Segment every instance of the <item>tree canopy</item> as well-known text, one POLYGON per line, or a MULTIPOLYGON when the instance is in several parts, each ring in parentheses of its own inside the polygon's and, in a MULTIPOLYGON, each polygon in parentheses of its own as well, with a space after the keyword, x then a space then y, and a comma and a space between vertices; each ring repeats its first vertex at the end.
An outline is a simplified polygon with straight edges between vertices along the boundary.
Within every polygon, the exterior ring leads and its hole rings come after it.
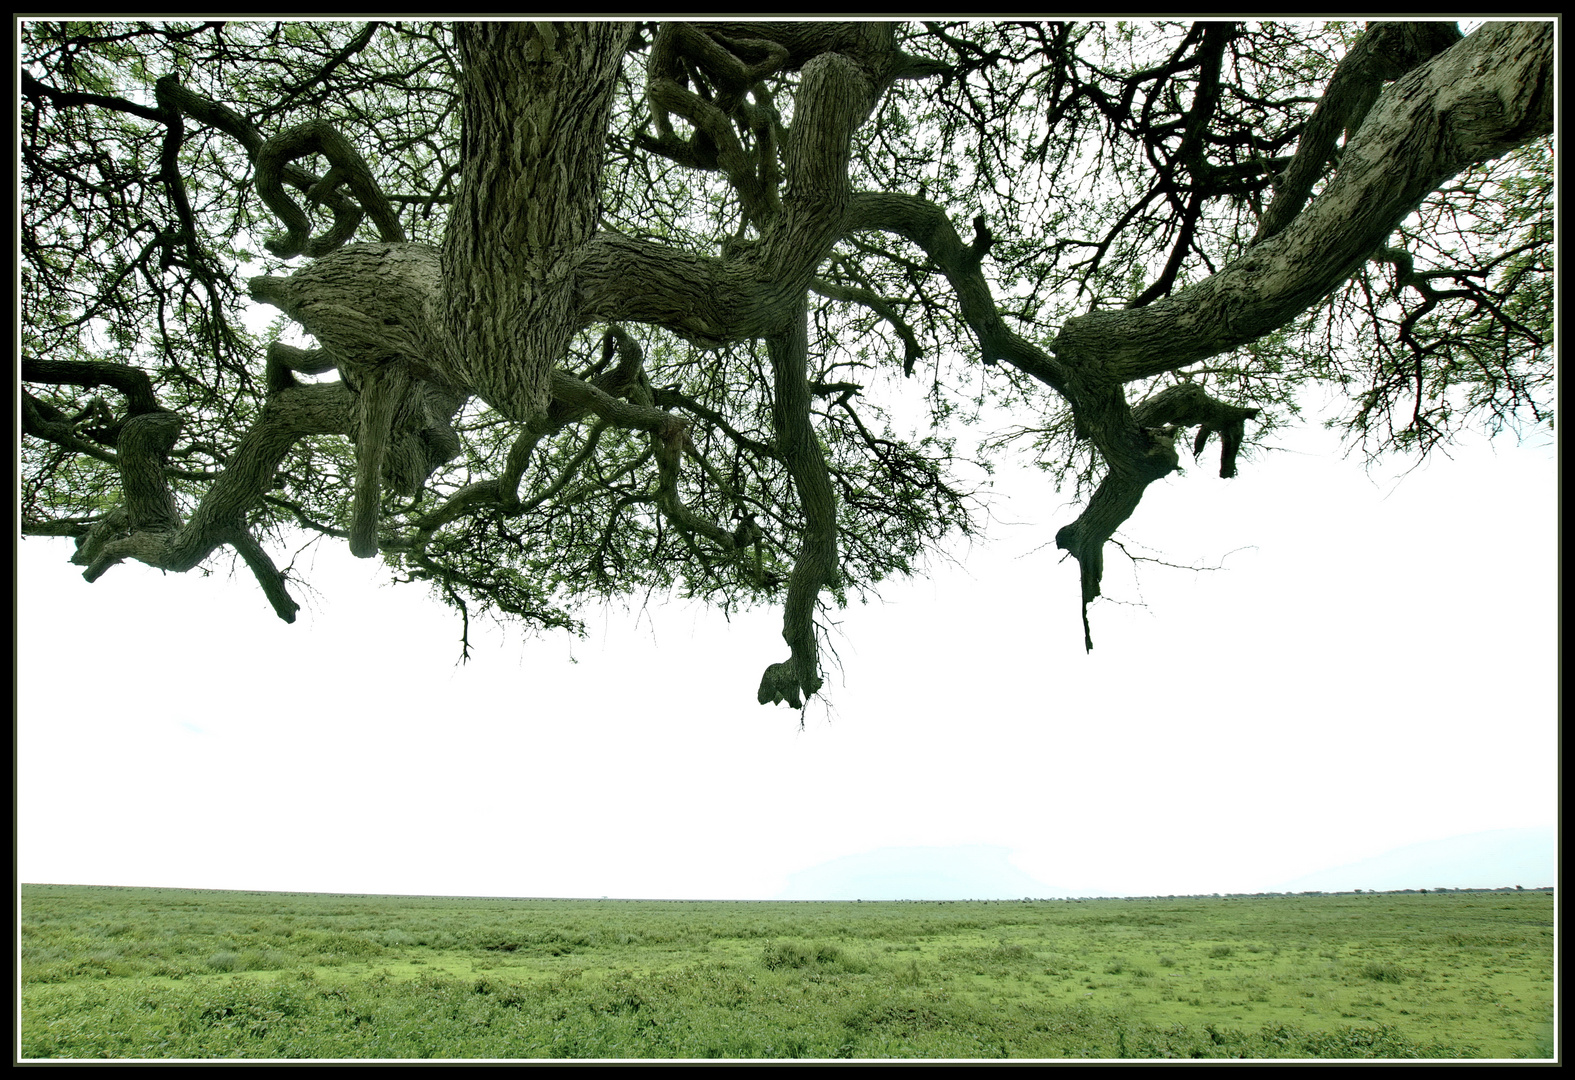
POLYGON ((543 23, 81 22, 21 23, 21 516, 24 535, 70 536, 90 582, 127 558, 180 573, 233 549, 282 619, 298 605, 269 548, 294 529, 333 538, 432 588, 458 611, 568 628, 586 600, 672 586, 719 606, 781 604, 788 656, 765 668, 758 700, 799 706, 823 684, 816 609, 920 570, 948 536, 977 530, 987 504, 957 476, 964 455, 1028 454, 1083 507, 1053 538, 1080 566, 1085 643, 1107 543, 1189 445, 1225 478, 1322 383, 1348 403, 1342 422, 1369 452, 1426 453, 1465 428, 1553 424, 1553 25, 1547 22, 1321 24, 1306 22, 543 23), (959 426, 997 415, 1015 419, 964 447, 959 426), (258 303, 279 312, 267 329, 244 317, 258 303))

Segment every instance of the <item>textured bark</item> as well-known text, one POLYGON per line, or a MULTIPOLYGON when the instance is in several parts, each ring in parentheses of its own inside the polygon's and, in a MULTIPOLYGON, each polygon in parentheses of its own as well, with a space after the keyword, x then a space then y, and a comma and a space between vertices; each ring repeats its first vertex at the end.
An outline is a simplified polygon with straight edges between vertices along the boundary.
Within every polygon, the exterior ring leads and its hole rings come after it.
POLYGON ((144 371, 121 364, 105 362, 51 360, 23 355, 20 374, 24 382, 72 385, 87 387, 111 386, 126 396, 128 414, 135 415, 156 410, 160 407, 154 394, 151 381, 144 371))
POLYGON ((420 377, 449 382, 454 374, 442 330, 443 279, 438 249, 421 244, 355 244, 317 259, 288 278, 264 277, 248 282, 252 297, 280 308, 313 336, 339 367, 362 371, 388 362, 413 365, 420 377))
POLYGON ((582 321, 630 321, 662 326, 702 345, 787 334, 818 269, 847 231, 846 218, 853 195, 848 173, 853 136, 885 91, 898 61, 889 26, 878 24, 713 24, 706 40, 764 39, 788 49, 782 66, 803 68, 794 106, 794 122, 783 151, 785 188, 778 209, 757 216, 761 237, 725 258, 712 258, 616 234, 601 233, 586 249, 579 276, 578 313, 582 321))
POLYGON ((360 154, 334 126, 324 121, 313 121, 268 140, 255 155, 256 185, 261 198, 287 226, 287 234, 265 242, 270 251, 284 259, 303 253, 314 257, 329 253, 350 241, 360 223, 364 212, 372 215, 383 240, 396 243, 406 239, 397 217, 360 154), (331 161, 330 173, 310 188, 307 196, 312 203, 324 203, 341 185, 349 188, 360 204, 336 199, 334 227, 322 237, 310 238, 310 219, 284 190, 284 167, 296 159, 320 153, 331 161))
POLYGON ((537 419, 548 405, 551 373, 580 324, 573 303, 577 262, 595 227, 612 90, 630 24, 459 23, 456 29, 463 65, 463 182, 448 224, 443 251, 447 327, 461 380, 502 413, 526 423, 537 419))
POLYGON ((129 529, 164 532, 179 526, 180 514, 163 472, 167 457, 183 424, 178 413, 160 410, 141 414, 127 421, 119 441, 119 464, 129 529))
POLYGON ((813 615, 822 589, 836 584, 840 573, 837 548, 836 497, 810 415, 811 396, 807 384, 807 312, 801 309, 789 333, 767 341, 774 377, 774 422, 777 444, 790 469, 806 524, 800 551, 790 578, 784 605, 784 638, 792 652, 788 662, 770 665, 764 674, 756 697, 763 704, 784 702, 796 708, 822 687, 813 615))
MULTIPOLYGON (((159 528, 136 525, 134 504, 156 505, 157 488, 168 489, 161 474, 152 486, 137 478, 126 490, 127 502, 80 538, 72 562, 85 566, 84 577, 91 582, 128 557, 173 573, 192 570, 222 544, 233 544, 257 576, 278 617, 292 623, 298 609, 275 566, 245 529, 245 515, 272 482, 281 461, 297 441, 306 435, 345 434, 351 420, 352 398, 340 384, 288 388, 273 395, 259 418, 187 522, 165 520, 159 528), (133 499, 132 491, 144 493, 133 499)), ((174 416, 151 412, 150 417, 174 416)))
POLYGON ((583 322, 575 306, 576 270, 595 225, 611 92, 630 27, 621 24, 462 23, 456 29, 465 71, 463 84, 464 180, 440 250, 413 244, 354 245, 326 255, 288 279, 254 279, 252 296, 279 306, 310 331, 334 358, 358 403, 354 425, 357 467, 350 534, 352 553, 365 558, 378 552, 379 505, 384 484, 409 492, 460 447, 447 422, 467 393, 477 393, 505 415, 530 424, 540 420, 550 399, 552 371, 583 322))
POLYGON ((1552 23, 1490 23, 1384 90, 1342 156, 1340 169, 1324 192, 1282 231, 1214 275, 1172 297, 1138 309, 1094 313, 1067 321, 1052 345, 1057 357, 1091 372, 1095 382, 1124 383, 1172 371, 1260 338, 1289 322, 1350 277, 1432 190, 1468 166, 1495 156, 1553 130, 1552 23))
POLYGON ((1275 199, 1265 212, 1254 241, 1258 243, 1280 232, 1300 213, 1343 134, 1348 140, 1360 127, 1385 83, 1398 78, 1462 39, 1458 28, 1452 23, 1374 23, 1339 64, 1324 95, 1304 129, 1294 159, 1276 183, 1275 199))
POLYGON ((466 394, 452 348, 444 337, 442 315, 444 294, 439 252, 429 246, 413 244, 365 244, 348 246, 321 258, 288 278, 256 278, 249 284, 253 297, 281 308, 314 336, 339 369, 357 404, 350 430, 358 454, 350 538, 351 551, 360 558, 378 554, 379 506, 384 485, 412 494, 438 465, 459 453, 460 445, 449 424, 466 394))

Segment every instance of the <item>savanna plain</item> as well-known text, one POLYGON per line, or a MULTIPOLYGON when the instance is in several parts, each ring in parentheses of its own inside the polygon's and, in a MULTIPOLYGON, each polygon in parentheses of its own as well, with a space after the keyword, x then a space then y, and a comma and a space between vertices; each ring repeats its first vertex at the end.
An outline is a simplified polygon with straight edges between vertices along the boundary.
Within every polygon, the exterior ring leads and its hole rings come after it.
POLYGON ((990 902, 817 903, 482 899, 233 892, 22 884, 19 1054, 24 1058, 1260 1058, 1545 1058, 1553 1055, 1554 899, 1549 890, 990 902))

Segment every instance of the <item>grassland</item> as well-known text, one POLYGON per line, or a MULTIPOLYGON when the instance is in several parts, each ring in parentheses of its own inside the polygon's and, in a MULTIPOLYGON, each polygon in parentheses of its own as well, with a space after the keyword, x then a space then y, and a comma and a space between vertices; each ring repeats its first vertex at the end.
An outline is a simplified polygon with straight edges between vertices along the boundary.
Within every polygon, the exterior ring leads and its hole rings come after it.
POLYGON ((1553 896, 1547 891, 1079 901, 852 903, 581 901, 383 897, 22 885, 20 1054, 25 1058, 1001 1058, 1136 1057, 1534 1058, 1551 1056, 1554 981, 1553 896))

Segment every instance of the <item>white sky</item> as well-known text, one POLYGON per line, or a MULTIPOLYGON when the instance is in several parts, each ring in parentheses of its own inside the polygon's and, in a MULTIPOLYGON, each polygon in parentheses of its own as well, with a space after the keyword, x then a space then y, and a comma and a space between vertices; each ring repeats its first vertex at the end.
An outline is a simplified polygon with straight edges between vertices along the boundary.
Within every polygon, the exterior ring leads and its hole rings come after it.
MULTIPOLYGON (((26 540, 18 561, 18 871, 29 882, 464 895, 771 898, 811 867, 887 849, 995 846, 1047 896, 1256 891, 1425 840, 1557 823, 1557 482, 1551 436, 1534 446, 1479 440, 1397 480, 1398 468, 1370 476, 1324 432, 1309 426, 1281 438, 1288 451, 1249 459, 1235 481, 1216 479, 1217 456, 1153 488, 1122 535, 1171 562, 1224 565, 1202 574, 1107 556, 1106 593, 1144 606, 1095 603, 1093 655, 1082 652, 1075 566, 1053 548, 1053 532, 1076 514, 1039 476, 1008 475, 994 543, 964 554, 967 566, 890 589, 887 602, 839 613, 839 672, 805 715, 753 701, 762 667, 787 656, 774 608, 731 620, 674 602, 592 614, 590 639, 532 638, 473 623, 474 659, 457 667, 459 620, 416 587, 384 587, 378 565, 320 545, 297 559, 317 588, 293 627, 276 620, 250 575, 167 575, 127 563, 89 587, 61 541, 26 540)), ((1414 887, 1506 885, 1500 880, 1426 880, 1414 887)))

